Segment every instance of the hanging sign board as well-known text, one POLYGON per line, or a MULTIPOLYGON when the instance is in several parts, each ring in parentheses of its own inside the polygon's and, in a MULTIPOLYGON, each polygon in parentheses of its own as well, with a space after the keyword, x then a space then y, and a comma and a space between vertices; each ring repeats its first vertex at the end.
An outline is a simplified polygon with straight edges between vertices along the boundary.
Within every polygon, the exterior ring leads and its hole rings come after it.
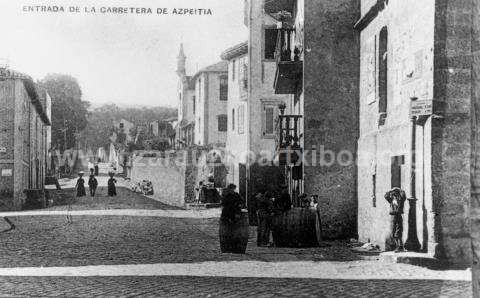
POLYGON ((425 116, 432 115, 433 111, 433 101, 431 100, 417 100, 411 102, 410 112, 410 116, 412 117, 417 116, 425 116))
POLYGON ((14 174, 13 173, 12 169, 2 169, 1 172, 1 176, 4 177, 10 177, 14 174))

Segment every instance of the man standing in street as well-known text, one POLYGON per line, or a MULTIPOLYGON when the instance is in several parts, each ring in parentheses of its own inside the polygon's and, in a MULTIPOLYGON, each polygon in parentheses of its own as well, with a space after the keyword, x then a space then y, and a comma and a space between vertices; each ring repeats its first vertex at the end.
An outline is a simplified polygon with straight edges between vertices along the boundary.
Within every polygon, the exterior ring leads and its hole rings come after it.
POLYGON ((260 192, 255 196, 257 208, 258 223, 257 232, 257 246, 262 247, 270 245, 270 238, 271 224, 273 213, 273 203, 272 196, 271 192, 268 191, 264 193, 260 192))
POLYGON ((93 168, 91 169, 90 170, 90 174, 88 184, 91 198, 95 196, 96 189, 98 185, 98 182, 96 178, 95 179, 94 170, 93 168))
POLYGON ((280 192, 279 197, 274 200, 273 205, 275 206, 273 206, 276 212, 285 212, 290 210, 291 208, 291 204, 292 204, 290 195, 288 192, 288 187, 285 183, 280 186, 280 192))

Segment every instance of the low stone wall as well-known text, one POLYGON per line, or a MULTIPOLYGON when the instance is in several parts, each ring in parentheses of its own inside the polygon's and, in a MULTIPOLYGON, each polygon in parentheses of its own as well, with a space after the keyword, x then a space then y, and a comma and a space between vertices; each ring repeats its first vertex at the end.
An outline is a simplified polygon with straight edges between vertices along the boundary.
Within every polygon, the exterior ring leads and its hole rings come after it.
POLYGON ((185 182, 186 181, 185 176, 186 170, 185 166, 177 164, 174 162, 165 160, 164 158, 154 158, 143 157, 135 159, 132 163, 131 176, 131 182, 136 182, 144 180, 149 180, 153 183, 154 193, 153 197, 164 203, 175 206, 183 207, 185 204, 185 193, 186 189, 185 182))

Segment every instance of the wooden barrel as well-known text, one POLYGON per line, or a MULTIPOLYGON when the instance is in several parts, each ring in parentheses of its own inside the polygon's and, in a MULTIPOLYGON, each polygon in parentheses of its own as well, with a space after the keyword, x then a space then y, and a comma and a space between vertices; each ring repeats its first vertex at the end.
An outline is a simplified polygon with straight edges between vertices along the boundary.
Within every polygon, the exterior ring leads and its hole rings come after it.
POLYGON ((221 253, 235 253, 244 254, 247 246, 249 235, 248 212, 242 211, 240 218, 231 223, 224 220, 220 219, 219 233, 221 253))
POLYGON ((283 213, 275 215, 272 222, 272 233, 275 246, 280 247, 313 247, 318 246, 320 239, 318 239, 320 235, 320 231, 317 232, 320 226, 320 220, 316 208, 295 208, 283 213))

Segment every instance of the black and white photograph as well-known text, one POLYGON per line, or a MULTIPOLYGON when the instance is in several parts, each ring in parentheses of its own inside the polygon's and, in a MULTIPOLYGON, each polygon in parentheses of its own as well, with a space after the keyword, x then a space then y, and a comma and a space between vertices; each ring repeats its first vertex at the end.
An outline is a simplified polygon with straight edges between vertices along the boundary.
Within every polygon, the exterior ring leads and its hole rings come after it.
POLYGON ((480 298, 480 0, 0 0, 0 297, 467 297, 480 298))

